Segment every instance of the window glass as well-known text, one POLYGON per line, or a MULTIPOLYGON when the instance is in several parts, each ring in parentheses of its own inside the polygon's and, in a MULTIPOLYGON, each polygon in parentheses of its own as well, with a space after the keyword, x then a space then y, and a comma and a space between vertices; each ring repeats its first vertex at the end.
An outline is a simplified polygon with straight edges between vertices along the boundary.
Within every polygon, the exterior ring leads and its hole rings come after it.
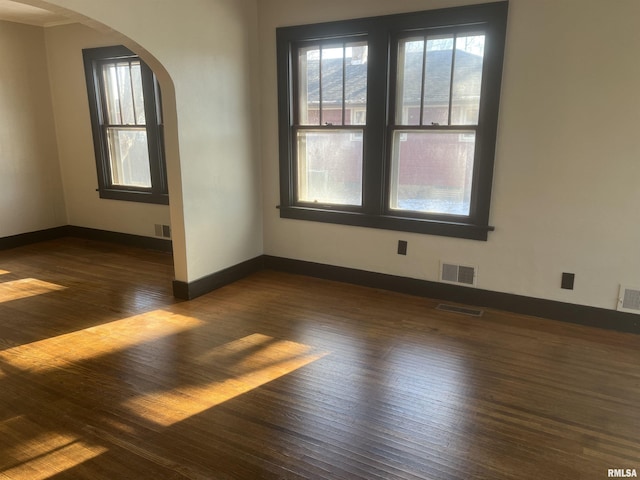
POLYGON ((352 110, 357 109, 366 115, 357 117, 363 123, 366 116, 368 46, 366 42, 347 42, 339 44, 305 46, 298 49, 297 101, 299 125, 349 125, 353 120, 352 110))
POLYGON ((420 118, 421 104, 420 99, 422 88, 424 49, 424 39, 422 37, 415 39, 408 39, 399 43, 397 78, 397 95, 396 124, 401 125, 420 125, 420 118))
POLYGON ((144 100, 140 67, 140 62, 115 62, 102 65, 105 101, 107 109, 107 123, 113 125, 137 125, 145 123, 144 100))
POLYGON ((453 82, 451 108, 451 125, 476 125, 478 121, 484 52, 485 35, 468 35, 456 37, 456 46, 455 65, 453 75, 453 82))
POLYGON ((322 47, 321 52, 321 93, 322 109, 320 123, 324 125, 342 125, 344 92, 344 46, 338 47, 322 47))
POLYGON ((300 48, 298 52, 298 69, 297 86, 298 96, 297 100, 299 120, 299 124, 304 125, 320 125, 320 117, 319 113, 320 103, 320 50, 319 46, 312 46, 310 47, 300 48))
POLYGON ((474 162, 475 132, 451 131, 395 131, 393 138, 392 169, 390 200, 390 209, 435 214, 460 215, 469 215, 474 162))
POLYGON ((297 137, 298 163, 298 201, 325 204, 362 205, 362 194, 363 144, 361 130, 323 130, 307 130, 299 131, 297 137))
POLYGON ((453 46, 454 42, 452 36, 428 36, 426 42, 427 46, 426 51, 424 69, 424 84, 423 125, 449 125, 449 107, 453 58, 453 46))
POLYGON ((107 129, 108 137, 110 165, 111 167, 111 180, 114 185, 125 186, 131 186, 145 188, 152 188, 146 129, 142 128, 125 128, 111 127, 107 129))

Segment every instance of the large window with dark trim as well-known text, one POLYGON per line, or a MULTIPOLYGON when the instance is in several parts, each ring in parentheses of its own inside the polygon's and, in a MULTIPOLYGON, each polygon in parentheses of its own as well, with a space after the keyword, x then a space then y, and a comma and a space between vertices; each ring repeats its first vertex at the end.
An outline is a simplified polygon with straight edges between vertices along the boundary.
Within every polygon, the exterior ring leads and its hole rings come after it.
POLYGON ((281 203, 279 207, 281 217, 485 240, 493 227, 488 225, 507 14, 507 2, 494 3, 320 24, 278 28, 277 33, 281 203))
POLYGON ((159 85, 151 69, 135 54, 123 46, 83 49, 86 79, 88 91, 98 178, 98 191, 101 198, 163 204, 168 203, 159 85))

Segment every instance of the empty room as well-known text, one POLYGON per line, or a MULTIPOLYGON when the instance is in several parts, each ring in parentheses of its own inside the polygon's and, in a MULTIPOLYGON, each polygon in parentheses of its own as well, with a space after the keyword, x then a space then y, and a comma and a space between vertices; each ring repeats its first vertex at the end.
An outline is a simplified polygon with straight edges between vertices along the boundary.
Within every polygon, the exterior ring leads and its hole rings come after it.
POLYGON ((640 59, 640 3, 636 0, 340 0, 0 0, 0 479, 233 479, 494 480, 634 478, 640 470, 640 155, 640 59))

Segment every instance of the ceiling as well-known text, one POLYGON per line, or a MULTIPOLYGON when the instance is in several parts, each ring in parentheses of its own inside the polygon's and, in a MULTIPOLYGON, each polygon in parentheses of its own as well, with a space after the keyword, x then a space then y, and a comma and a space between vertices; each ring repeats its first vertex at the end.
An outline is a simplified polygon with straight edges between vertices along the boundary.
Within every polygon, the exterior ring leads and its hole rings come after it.
POLYGON ((4 20, 14 22, 45 27, 64 24, 73 22, 69 18, 61 14, 52 12, 47 10, 16 2, 9 0, 0 0, 0 20, 4 20))

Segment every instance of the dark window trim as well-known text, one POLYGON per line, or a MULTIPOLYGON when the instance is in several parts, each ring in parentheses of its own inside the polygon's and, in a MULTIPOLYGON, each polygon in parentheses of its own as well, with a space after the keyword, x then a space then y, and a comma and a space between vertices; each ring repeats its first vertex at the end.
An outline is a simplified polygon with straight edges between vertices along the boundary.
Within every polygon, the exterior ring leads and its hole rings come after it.
POLYGON ((286 218, 455 237, 487 241, 488 232, 495 229, 489 225, 490 205, 506 27, 508 2, 491 3, 377 17, 281 28, 277 29, 277 53, 280 175, 280 217, 286 218), (442 215, 425 215, 408 212, 390 211, 388 203, 391 125, 395 93, 393 88, 395 61, 393 47, 397 39, 411 31, 472 29, 478 25, 487 35, 480 108, 482 115, 477 126, 472 126, 478 133, 472 202, 472 210, 469 216, 442 215), (317 206, 295 201, 296 166, 294 156, 294 83, 295 67, 292 57, 295 46, 308 42, 323 42, 333 38, 342 40, 350 38, 365 37, 369 44, 367 102, 367 120, 364 149, 363 194, 363 207, 348 207, 327 205, 317 206))
POLYGON ((164 147, 164 137, 161 108, 160 89, 154 74, 144 61, 126 47, 121 45, 115 46, 83 49, 83 56, 92 128, 98 184, 99 198, 157 204, 169 204, 164 147), (129 59, 134 58, 140 60, 144 96, 145 100, 144 104, 152 188, 129 187, 111 184, 110 166, 107 141, 104 130, 103 115, 104 110, 101 79, 97 69, 99 65, 118 59, 129 59))

